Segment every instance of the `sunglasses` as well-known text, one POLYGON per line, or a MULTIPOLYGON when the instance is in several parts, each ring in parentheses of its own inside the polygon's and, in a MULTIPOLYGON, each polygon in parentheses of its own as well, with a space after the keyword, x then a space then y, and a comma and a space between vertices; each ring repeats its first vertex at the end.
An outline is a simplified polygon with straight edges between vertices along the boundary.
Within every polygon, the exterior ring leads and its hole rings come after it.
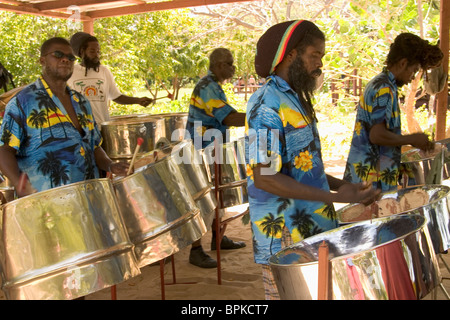
POLYGON ((59 59, 63 59, 61 58, 65 57, 70 61, 72 62, 76 60, 76 57, 72 54, 66 54, 58 50, 51 52, 44 55, 45 56, 49 54, 52 54, 55 58, 59 59))

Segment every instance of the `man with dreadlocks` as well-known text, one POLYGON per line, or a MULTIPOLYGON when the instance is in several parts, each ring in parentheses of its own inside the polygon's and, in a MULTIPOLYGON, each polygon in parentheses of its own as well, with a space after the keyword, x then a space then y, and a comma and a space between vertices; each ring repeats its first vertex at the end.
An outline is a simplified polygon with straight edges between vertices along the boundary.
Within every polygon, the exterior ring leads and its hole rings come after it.
POLYGON ((316 80, 321 75, 322 59, 325 53, 325 37, 316 25, 306 19, 280 23, 269 28, 258 41, 255 62, 255 69, 259 76, 266 78, 266 82, 250 99, 247 106, 246 157, 250 216, 253 234, 255 262, 263 265, 263 281, 265 289, 266 299, 280 299, 268 262, 271 255, 279 251, 290 242, 296 242, 308 237, 338 227, 333 202, 369 203, 375 200, 379 193, 364 183, 352 184, 327 175, 324 170, 316 118, 312 103, 312 96, 316 86, 316 80))
MULTIPOLYGON (((412 81, 419 68, 426 70, 439 65, 444 56, 438 46, 432 45, 412 33, 403 33, 398 35, 390 47, 384 70, 368 83, 358 105, 353 136, 344 174, 344 180, 355 182, 367 181, 372 183, 374 187, 380 188, 383 192, 397 189, 401 170, 401 145, 411 145, 426 151, 433 149, 433 144, 425 133, 402 134, 401 127, 400 108, 398 98, 398 88, 412 81)), ((415 182, 409 181, 409 185, 415 182)))
POLYGON ((75 54, 82 59, 81 64, 75 64, 72 77, 68 81, 69 86, 86 96, 91 103, 95 120, 99 129, 102 123, 110 119, 109 112, 109 105, 111 100, 119 104, 127 105, 130 104, 139 104, 145 107, 149 105, 153 100, 146 97, 133 97, 122 94, 118 88, 111 72, 108 68, 100 63, 100 46, 96 37, 84 32, 78 32, 71 37, 70 43, 75 54))

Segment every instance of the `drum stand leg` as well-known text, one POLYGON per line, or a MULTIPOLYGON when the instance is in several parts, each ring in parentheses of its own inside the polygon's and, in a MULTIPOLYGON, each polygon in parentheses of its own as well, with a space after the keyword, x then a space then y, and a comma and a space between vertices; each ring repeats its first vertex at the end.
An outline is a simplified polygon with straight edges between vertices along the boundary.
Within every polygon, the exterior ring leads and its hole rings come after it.
MULTIPOLYGON (((442 283, 442 281, 439 285, 444 294, 448 300, 450 300, 450 296, 448 292, 446 290, 442 283)), ((439 254, 439 256, 444 265, 448 272, 450 272, 450 268, 447 263, 442 256, 442 254, 439 254)), ((442 280, 450 280, 450 278, 446 277, 443 277, 442 280)))
POLYGON ((450 300, 450 296, 443 285, 441 281, 441 283, 439 285, 445 296, 446 296, 447 300, 450 300))
POLYGON ((111 288, 111 300, 117 300, 117 290, 116 285, 113 285, 111 288))
MULTIPOLYGON (((216 232, 216 240, 215 238, 216 244, 217 265, 217 276, 218 284, 221 285, 221 265, 220 246, 222 238, 222 234, 219 207, 223 207, 218 204, 215 210, 215 224, 214 228, 216 232)), ((217 192, 218 194, 217 190, 217 186, 216 188, 216 194, 217 192)), ((217 194, 216 195, 217 199, 219 199, 217 196, 217 194)), ((219 203, 222 201, 218 201, 219 203)))
POLYGON ((219 159, 218 157, 219 153, 219 148, 215 139, 215 158, 214 165, 215 175, 214 173, 215 179, 215 195, 218 203, 215 210, 215 226, 214 226, 216 233, 216 243, 217 265, 217 275, 218 285, 222 285, 221 278, 221 264, 220 249, 221 239, 222 241, 221 222, 220 211, 223 207, 223 203, 221 195, 221 192, 219 192, 219 184, 221 180, 221 169, 219 159))
MULTIPOLYGON (((447 263, 442 256, 442 254, 439 254, 439 256, 441 259, 444 265, 448 272, 450 272, 450 268, 447 263)), ((450 280, 450 278, 443 277, 445 278, 442 279, 450 280)))
POLYGON ((196 282, 182 282, 177 283, 176 279, 175 264, 174 255, 171 255, 172 271, 172 283, 165 283, 164 274, 165 263, 165 259, 161 259, 160 262, 160 269, 161 289, 161 300, 165 300, 165 287, 166 285, 183 284, 196 284, 196 282))

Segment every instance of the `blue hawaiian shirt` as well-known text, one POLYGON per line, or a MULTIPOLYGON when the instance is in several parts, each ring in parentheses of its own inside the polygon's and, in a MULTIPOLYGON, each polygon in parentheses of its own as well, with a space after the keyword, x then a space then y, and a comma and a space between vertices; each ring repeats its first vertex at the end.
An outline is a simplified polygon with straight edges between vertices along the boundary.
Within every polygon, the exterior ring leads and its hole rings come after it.
POLYGON ((372 182, 373 186, 380 189, 384 192, 397 189, 399 178, 405 173, 409 180, 409 184, 414 184, 412 172, 405 166, 401 165, 401 146, 382 146, 371 143, 369 136, 371 128, 376 124, 385 123, 387 129, 396 134, 401 134, 401 125, 400 110, 398 98, 398 90, 394 76, 391 72, 385 70, 373 78, 367 85, 357 107, 357 112, 351 144, 343 179, 355 183, 363 181, 372 182))
POLYGON ((322 160, 320 139, 315 120, 307 121, 306 113, 299 100, 297 95, 281 77, 271 75, 265 85, 253 94, 248 103, 246 117, 246 147, 247 185, 249 197, 249 206, 252 230, 254 238, 254 258, 256 263, 267 264, 270 256, 281 250, 281 237, 284 226, 288 229, 294 242, 334 228, 338 227, 334 206, 320 202, 283 198, 255 187, 252 171, 256 164, 270 164, 273 170, 294 178, 298 182, 319 188, 323 190, 330 191, 322 160))
POLYGON ((0 145, 8 145, 17 150, 16 156, 20 170, 28 175, 31 184, 37 191, 41 191, 67 184, 100 177, 95 161, 94 151, 101 143, 101 136, 94 122, 91 107, 87 99, 80 94, 67 87, 71 96, 71 101, 82 129, 81 134, 75 127, 65 109, 59 100, 52 92, 42 77, 23 89, 7 104, 1 128, 0 145))
POLYGON ((186 129, 191 136, 184 139, 193 139, 195 148, 202 149, 212 143, 217 136, 221 136, 222 140, 221 143, 228 143, 227 130, 229 127, 223 124, 223 120, 232 112, 237 112, 234 108, 229 105, 225 93, 217 81, 216 76, 209 70, 208 74, 197 83, 194 89, 191 97, 187 122, 186 129))

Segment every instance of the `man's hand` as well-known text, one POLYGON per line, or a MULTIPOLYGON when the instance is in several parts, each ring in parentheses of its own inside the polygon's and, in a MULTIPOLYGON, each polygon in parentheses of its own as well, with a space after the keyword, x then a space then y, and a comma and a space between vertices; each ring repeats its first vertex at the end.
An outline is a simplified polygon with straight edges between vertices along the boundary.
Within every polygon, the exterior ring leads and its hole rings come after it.
POLYGON ((434 150, 434 142, 430 141, 428 136, 424 133, 415 133, 408 136, 411 140, 411 145, 422 150, 426 152, 434 150))
POLYGON ((340 187, 337 192, 340 200, 339 202, 356 203, 361 203, 365 205, 368 205, 373 202, 378 200, 381 193, 381 189, 373 189, 370 183, 366 182, 355 184, 345 184, 340 187))
POLYGON ((124 162, 113 162, 109 167, 109 171, 113 174, 117 175, 118 176, 126 176, 129 168, 129 164, 124 162))
POLYGON ((146 97, 141 97, 143 98, 139 98, 139 102, 138 103, 142 106, 146 107, 153 102, 153 99, 146 97))

